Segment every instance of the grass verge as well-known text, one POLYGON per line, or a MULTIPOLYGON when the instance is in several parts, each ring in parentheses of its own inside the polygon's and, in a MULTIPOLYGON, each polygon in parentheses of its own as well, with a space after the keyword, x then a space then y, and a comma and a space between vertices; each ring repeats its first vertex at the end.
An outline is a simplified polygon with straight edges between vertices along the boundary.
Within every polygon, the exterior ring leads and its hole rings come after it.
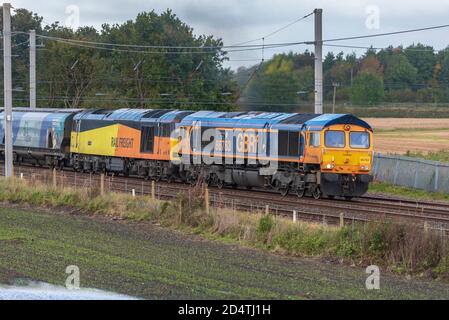
POLYGON ((445 150, 441 150, 437 151, 429 151, 428 153, 407 151, 405 155, 405 156, 422 159, 427 160, 437 161, 449 163, 449 151, 445 150))
POLYGON ((15 203, 26 203, 33 206, 72 208, 85 213, 135 220, 144 220, 222 240, 228 241, 275 252, 286 255, 308 257, 326 257, 366 265, 376 264, 400 273, 428 274, 437 277, 449 277, 449 262, 448 247, 440 233, 429 230, 425 232, 421 226, 405 224, 395 224, 385 221, 378 221, 366 224, 337 228, 305 223, 298 223, 263 215, 253 215, 221 209, 213 210, 209 213, 205 212, 202 189, 197 188, 190 200, 181 194, 176 201, 169 202, 152 200, 146 197, 136 197, 113 193, 103 196, 94 190, 79 190, 67 189, 59 190, 45 185, 15 180, 1 180, 0 185, 0 201, 15 203))
POLYGON ((397 196, 411 199, 416 200, 434 200, 449 201, 449 194, 438 192, 430 192, 423 190, 414 189, 400 186, 394 186, 390 184, 385 183, 375 182, 370 185, 369 192, 375 194, 383 194, 391 196, 397 196))

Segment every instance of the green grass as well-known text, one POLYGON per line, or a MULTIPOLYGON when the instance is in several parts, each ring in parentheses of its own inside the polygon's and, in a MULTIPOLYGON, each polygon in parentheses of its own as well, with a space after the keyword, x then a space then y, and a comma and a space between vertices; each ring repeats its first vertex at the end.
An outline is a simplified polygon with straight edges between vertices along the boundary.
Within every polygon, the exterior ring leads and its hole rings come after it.
POLYGON ((191 239, 161 231, 153 227, 136 228, 106 221, 100 222, 86 218, 73 216, 37 213, 6 209, 0 209, 0 240, 2 247, 0 254, 0 273, 5 269, 14 270, 14 275, 64 286, 66 277, 65 268, 70 265, 77 265, 81 272, 81 286, 98 288, 150 299, 177 299, 181 298, 200 299, 210 298, 221 299, 231 299, 242 298, 247 299, 300 298, 290 278, 283 279, 281 275, 273 275, 272 283, 267 281, 267 275, 260 271, 253 272, 242 267, 241 257, 234 255, 225 248, 199 246, 191 239), (232 260, 233 264, 227 263, 226 258, 232 260))
MULTIPOLYGON (((178 230, 183 234, 198 234, 221 243, 230 243, 283 255, 338 260, 365 265, 375 264, 399 273, 431 274, 435 277, 449 277, 449 250, 445 241, 441 241, 439 233, 425 232, 421 226, 389 223, 381 221, 338 228, 306 223, 298 223, 263 215, 252 215, 220 209, 206 213, 201 189, 193 190, 191 201, 181 194, 174 202, 154 201, 147 197, 134 197, 112 193, 101 197, 96 190, 57 189, 43 185, 14 180, 1 180, 0 185, 0 201, 71 211, 77 214, 92 214, 102 217, 119 217, 129 221, 147 221, 178 230)), ((8 265, 15 271, 35 279, 60 283, 64 275, 59 272, 64 265, 81 264, 85 269, 94 270, 85 278, 98 288, 112 290, 119 279, 132 279, 121 286, 119 292, 140 296, 175 297, 178 293, 183 297, 213 297, 228 298, 245 297, 272 298, 284 292, 289 296, 296 297, 286 282, 275 292, 239 285, 251 278, 250 274, 235 276, 236 270, 225 268, 216 261, 207 261, 193 249, 184 249, 189 245, 178 239, 165 242, 153 237, 153 230, 139 238, 133 238, 130 231, 125 229, 109 230, 98 223, 93 224, 78 217, 67 217, 52 221, 53 216, 23 214, 21 220, 17 220, 14 213, 0 215, 0 243, 10 246, 10 251, 1 251, 5 260, 0 265, 8 265), (54 271, 45 269, 45 261, 57 259, 54 271), (151 283, 151 290, 133 284, 137 281, 143 285, 151 283), (179 286, 184 290, 174 294, 173 288, 179 286), (156 256, 159 262, 144 262, 156 256), (16 249, 26 243, 24 253, 16 249), (186 254, 179 251, 177 246, 186 250, 186 254), (226 281, 226 285, 218 280, 227 277, 226 281), (154 240, 144 245, 147 238, 154 240), (191 293, 185 292, 186 288, 192 289, 191 293), (33 261, 30 256, 36 257, 37 261, 33 261), (35 263, 41 266, 34 268, 35 263)), ((371 189, 410 195, 405 189, 376 184, 371 189)), ((227 257, 234 262, 236 257, 227 257)), ((257 264, 254 269, 262 268, 257 264)))
POLYGON ((408 151, 405 155, 405 156, 422 159, 449 163, 449 151, 447 150, 440 150, 440 151, 424 153, 420 152, 414 152, 408 151))
POLYGON ((445 193, 435 192, 430 192, 423 190, 414 189, 405 187, 398 186, 394 186, 390 184, 377 182, 370 185, 369 192, 376 194, 383 194, 391 196, 398 196, 408 198, 414 200, 436 200, 449 201, 449 194, 445 193))
MULTIPOLYGON (((284 258, 259 251, 249 250, 217 242, 205 241, 195 236, 189 236, 142 222, 118 222, 98 217, 69 215, 61 212, 49 213, 0 208, 0 283, 8 283, 17 278, 36 280, 63 286, 67 276, 65 270, 68 265, 77 265, 80 269, 81 287, 101 289, 149 299, 410 299, 447 298, 448 294, 445 285, 433 282, 408 281, 382 271, 382 286, 380 291, 367 291, 364 286, 366 275, 363 268, 352 268, 311 260, 284 258)), ((315 236, 304 238, 294 229, 276 236, 271 245, 288 247, 295 252, 303 251, 299 246, 304 246, 311 255, 321 252, 329 240, 323 230, 316 233, 304 225, 301 230, 315 236), (293 242, 290 236, 297 237, 293 242), (291 247, 295 242, 297 247, 291 247)), ((279 221, 263 217, 255 227, 264 242, 269 239, 269 234, 279 227, 279 221)), ((351 237, 347 229, 340 237, 351 237)), ((350 247, 344 254, 351 254, 350 247)), ((383 249, 376 243, 380 253, 383 249)))

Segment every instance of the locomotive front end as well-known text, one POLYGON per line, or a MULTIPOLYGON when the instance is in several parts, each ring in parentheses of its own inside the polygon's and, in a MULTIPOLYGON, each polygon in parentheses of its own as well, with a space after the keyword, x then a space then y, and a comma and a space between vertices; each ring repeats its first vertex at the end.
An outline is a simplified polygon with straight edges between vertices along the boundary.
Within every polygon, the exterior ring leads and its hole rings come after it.
POLYGON ((373 134, 372 130, 358 125, 348 124, 338 124, 326 128, 323 133, 323 141, 321 171, 321 189, 323 193, 329 196, 341 196, 349 198, 356 196, 361 196, 367 192, 369 184, 372 180, 371 176, 373 161, 373 134))

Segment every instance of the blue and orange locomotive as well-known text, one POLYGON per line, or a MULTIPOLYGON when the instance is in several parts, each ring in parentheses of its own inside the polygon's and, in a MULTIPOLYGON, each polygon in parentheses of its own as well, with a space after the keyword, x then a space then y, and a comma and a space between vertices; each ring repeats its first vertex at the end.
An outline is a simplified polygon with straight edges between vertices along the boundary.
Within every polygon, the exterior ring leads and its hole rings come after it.
MULTIPOLYGON (((317 199, 323 196, 351 198, 365 194, 372 179, 371 173, 373 160, 373 130, 366 122, 350 114, 342 115, 327 114, 321 115, 289 113, 192 111, 178 110, 147 110, 139 109, 99 110, 13 109, 13 149, 15 162, 63 168, 70 167, 75 170, 89 172, 102 172, 137 176, 149 179, 194 183, 200 180, 221 188, 226 186, 275 189, 283 194, 294 193, 300 197, 310 195, 317 199)), ((4 146, 3 113, 0 113, 0 138, 4 146)))

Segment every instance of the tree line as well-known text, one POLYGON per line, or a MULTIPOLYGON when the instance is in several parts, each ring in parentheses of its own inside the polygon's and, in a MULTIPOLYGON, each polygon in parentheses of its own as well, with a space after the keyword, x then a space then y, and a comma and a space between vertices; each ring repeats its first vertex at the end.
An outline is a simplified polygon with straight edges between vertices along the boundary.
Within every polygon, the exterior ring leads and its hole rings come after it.
MULTIPOLYGON (((90 27, 82 27, 75 31, 56 22, 50 25, 44 25, 42 16, 24 9, 17 9, 12 17, 13 83, 14 106, 27 106, 29 99, 29 30, 34 29, 38 35, 88 42, 71 42, 39 37, 37 39, 37 107, 82 108, 154 108, 207 109, 230 110, 235 109, 239 89, 230 69, 223 67, 223 62, 227 59, 226 52, 221 49, 223 41, 208 35, 195 35, 193 29, 183 22, 169 10, 159 14, 153 11, 140 13, 136 18, 121 24, 103 24, 100 31, 90 27), (131 45, 149 45, 195 47, 215 47, 210 49, 198 50, 147 49, 131 47, 119 47, 90 44, 90 42, 101 43, 115 43, 131 45)), ((0 64, 1 73, 3 68, 3 60, 0 64)))
MULTIPOLYGON (((357 57, 355 53, 346 55, 342 52, 335 54, 331 52, 326 55, 323 62, 324 76, 324 96, 326 101, 332 101, 336 92, 336 101, 350 103, 357 105, 374 105, 384 102, 393 102, 397 103, 408 102, 438 103, 449 102, 449 50, 435 51, 433 47, 418 43, 404 48, 391 46, 383 50, 368 49, 364 55, 357 57)), ((272 104, 278 103, 278 109, 286 109, 290 106, 312 103, 314 98, 314 55, 308 51, 301 53, 295 53, 279 54, 269 61, 251 68, 239 68, 234 78, 245 88, 240 103, 244 106, 251 106, 253 101, 265 101, 272 104)))
MULTIPOLYGON (((223 41, 211 35, 195 35, 194 30, 180 19, 170 10, 158 14, 153 11, 139 13, 135 19, 119 24, 103 24, 99 30, 92 27, 82 27, 74 31, 58 23, 44 24, 41 16, 25 9, 17 9, 12 17, 13 73, 14 106, 29 106, 29 53, 28 32, 33 29, 41 36, 37 40, 37 107, 64 108, 170 108, 197 110, 206 109, 227 111, 242 108, 254 110, 289 111, 304 104, 312 105, 314 98, 314 54, 310 52, 277 54, 272 59, 249 68, 241 67, 235 72, 223 66, 229 55, 222 47, 223 41), (209 47, 201 50, 193 49, 150 48, 114 46, 105 44, 168 46, 175 47, 209 47), (69 39, 64 41, 53 38, 69 39)), ((391 47, 381 50, 369 49, 362 55, 329 52, 324 58, 324 99, 331 102, 335 92, 337 101, 359 105, 374 105, 384 102, 421 102, 432 103, 449 102, 449 50, 436 51, 433 47, 418 43, 407 47, 391 47)), ((3 61, 0 61, 0 72, 3 72, 3 61)))

